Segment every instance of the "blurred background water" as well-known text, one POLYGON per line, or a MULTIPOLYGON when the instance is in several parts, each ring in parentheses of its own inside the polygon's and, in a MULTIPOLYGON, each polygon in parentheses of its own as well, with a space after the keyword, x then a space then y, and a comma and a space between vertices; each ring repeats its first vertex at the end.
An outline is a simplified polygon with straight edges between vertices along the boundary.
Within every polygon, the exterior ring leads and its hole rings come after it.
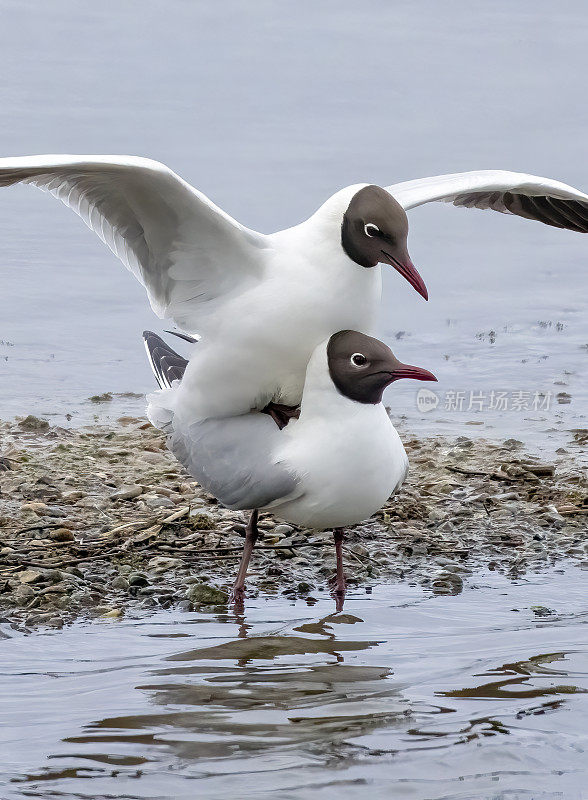
MULTIPOLYGON (((386 185, 415 177, 480 168, 504 168, 553 177, 588 189, 588 107, 583 100, 587 58, 588 15, 581 0, 472 3, 461 0, 411 2, 368 0, 360 5, 329 0, 292 3, 256 2, 106 2, 95 6, 64 0, 48 3, 3 1, 0 12, 0 153, 5 156, 38 153, 130 153, 161 159, 247 226, 268 232, 300 222, 338 188, 361 180, 386 185)), ((418 432, 476 433, 523 438, 545 448, 562 443, 572 428, 586 427, 588 338, 587 239, 581 235, 497 214, 432 204, 411 212, 410 252, 430 288, 428 305, 392 270, 386 274, 382 332, 402 360, 423 365, 439 375, 437 410, 423 414, 417 409, 413 382, 397 383, 388 394, 388 404, 418 432), (492 391, 527 392, 521 410, 487 411, 492 391), (462 410, 447 410, 449 392, 464 391, 462 410), (470 405, 470 392, 484 393, 484 411, 470 405), (547 408, 532 410, 536 392, 548 396, 547 408)), ((154 387, 139 335, 145 326, 160 331, 165 327, 151 312, 142 288, 72 212, 29 186, 0 191, 0 417, 36 412, 71 425, 90 419, 97 409, 86 398, 106 391, 143 393, 154 387)), ((142 399, 117 397, 108 407, 111 415, 142 410, 142 399)))

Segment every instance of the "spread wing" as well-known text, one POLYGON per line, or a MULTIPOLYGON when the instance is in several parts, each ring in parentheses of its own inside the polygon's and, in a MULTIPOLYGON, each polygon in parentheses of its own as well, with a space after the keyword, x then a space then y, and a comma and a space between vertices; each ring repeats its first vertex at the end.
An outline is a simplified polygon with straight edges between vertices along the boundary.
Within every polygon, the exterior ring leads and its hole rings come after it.
POLYGON ((273 453, 282 434, 270 416, 257 412, 240 416, 220 419, 210 418, 184 426, 178 426, 174 418, 174 430, 167 440, 170 450, 203 487, 220 501, 224 506, 237 510, 262 508, 270 503, 292 494, 299 486, 299 478, 283 464, 274 460, 273 453))
POLYGON ((575 188, 554 180, 516 172, 486 170, 436 176, 399 183, 386 188, 406 210, 433 201, 441 201, 468 208, 490 209, 503 213, 516 215, 557 227, 588 233, 588 196, 575 188))
POLYGON ((241 290, 261 278, 263 269, 260 251, 266 247, 266 237, 242 226, 163 164, 148 159, 126 156, 68 156, 45 155, 0 159, 0 186, 28 183, 52 194, 78 214, 146 288, 152 308, 159 317, 172 319, 181 328, 195 330, 202 317, 202 304, 241 290))

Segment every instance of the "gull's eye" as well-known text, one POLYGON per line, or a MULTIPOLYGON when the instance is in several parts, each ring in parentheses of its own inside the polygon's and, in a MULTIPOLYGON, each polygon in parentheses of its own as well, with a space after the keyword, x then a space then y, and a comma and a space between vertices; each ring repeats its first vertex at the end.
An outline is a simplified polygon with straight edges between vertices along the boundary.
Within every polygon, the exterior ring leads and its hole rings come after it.
POLYGON ((376 225, 371 223, 364 224, 364 231, 367 236, 373 237, 380 233, 379 229, 376 225))
POLYGON ((351 357, 351 363, 355 366, 361 367, 367 363, 367 358, 363 354, 359 353, 354 353, 351 357))

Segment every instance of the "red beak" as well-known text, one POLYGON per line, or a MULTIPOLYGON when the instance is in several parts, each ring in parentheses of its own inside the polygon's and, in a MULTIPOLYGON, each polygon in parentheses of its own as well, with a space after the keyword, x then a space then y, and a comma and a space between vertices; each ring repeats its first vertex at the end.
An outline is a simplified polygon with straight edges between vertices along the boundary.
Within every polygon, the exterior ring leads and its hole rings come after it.
POLYGON ((385 262, 388 263, 396 269, 413 287, 425 300, 428 300, 428 292, 425 283, 407 253, 402 262, 386 251, 382 250, 385 262))
POLYGON ((404 378, 414 379, 424 381, 432 381, 437 382, 437 378, 430 372, 422 368, 414 366, 403 364, 400 361, 398 365, 391 373, 392 381, 404 378))

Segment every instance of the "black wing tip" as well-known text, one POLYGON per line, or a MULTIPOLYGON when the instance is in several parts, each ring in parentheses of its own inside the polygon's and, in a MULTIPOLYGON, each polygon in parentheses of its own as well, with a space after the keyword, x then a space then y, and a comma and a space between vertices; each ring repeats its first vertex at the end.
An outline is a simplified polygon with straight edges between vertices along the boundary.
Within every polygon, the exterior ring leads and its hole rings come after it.
POLYGON ((181 380, 184 374, 188 361, 175 352, 159 335, 151 331, 145 330, 143 333, 143 338, 147 351, 152 370, 160 388, 171 388, 173 380, 181 380))
POLYGON ((175 336, 189 343, 197 343, 198 340, 192 336, 181 332, 172 331, 167 329, 165 332, 175 336))

